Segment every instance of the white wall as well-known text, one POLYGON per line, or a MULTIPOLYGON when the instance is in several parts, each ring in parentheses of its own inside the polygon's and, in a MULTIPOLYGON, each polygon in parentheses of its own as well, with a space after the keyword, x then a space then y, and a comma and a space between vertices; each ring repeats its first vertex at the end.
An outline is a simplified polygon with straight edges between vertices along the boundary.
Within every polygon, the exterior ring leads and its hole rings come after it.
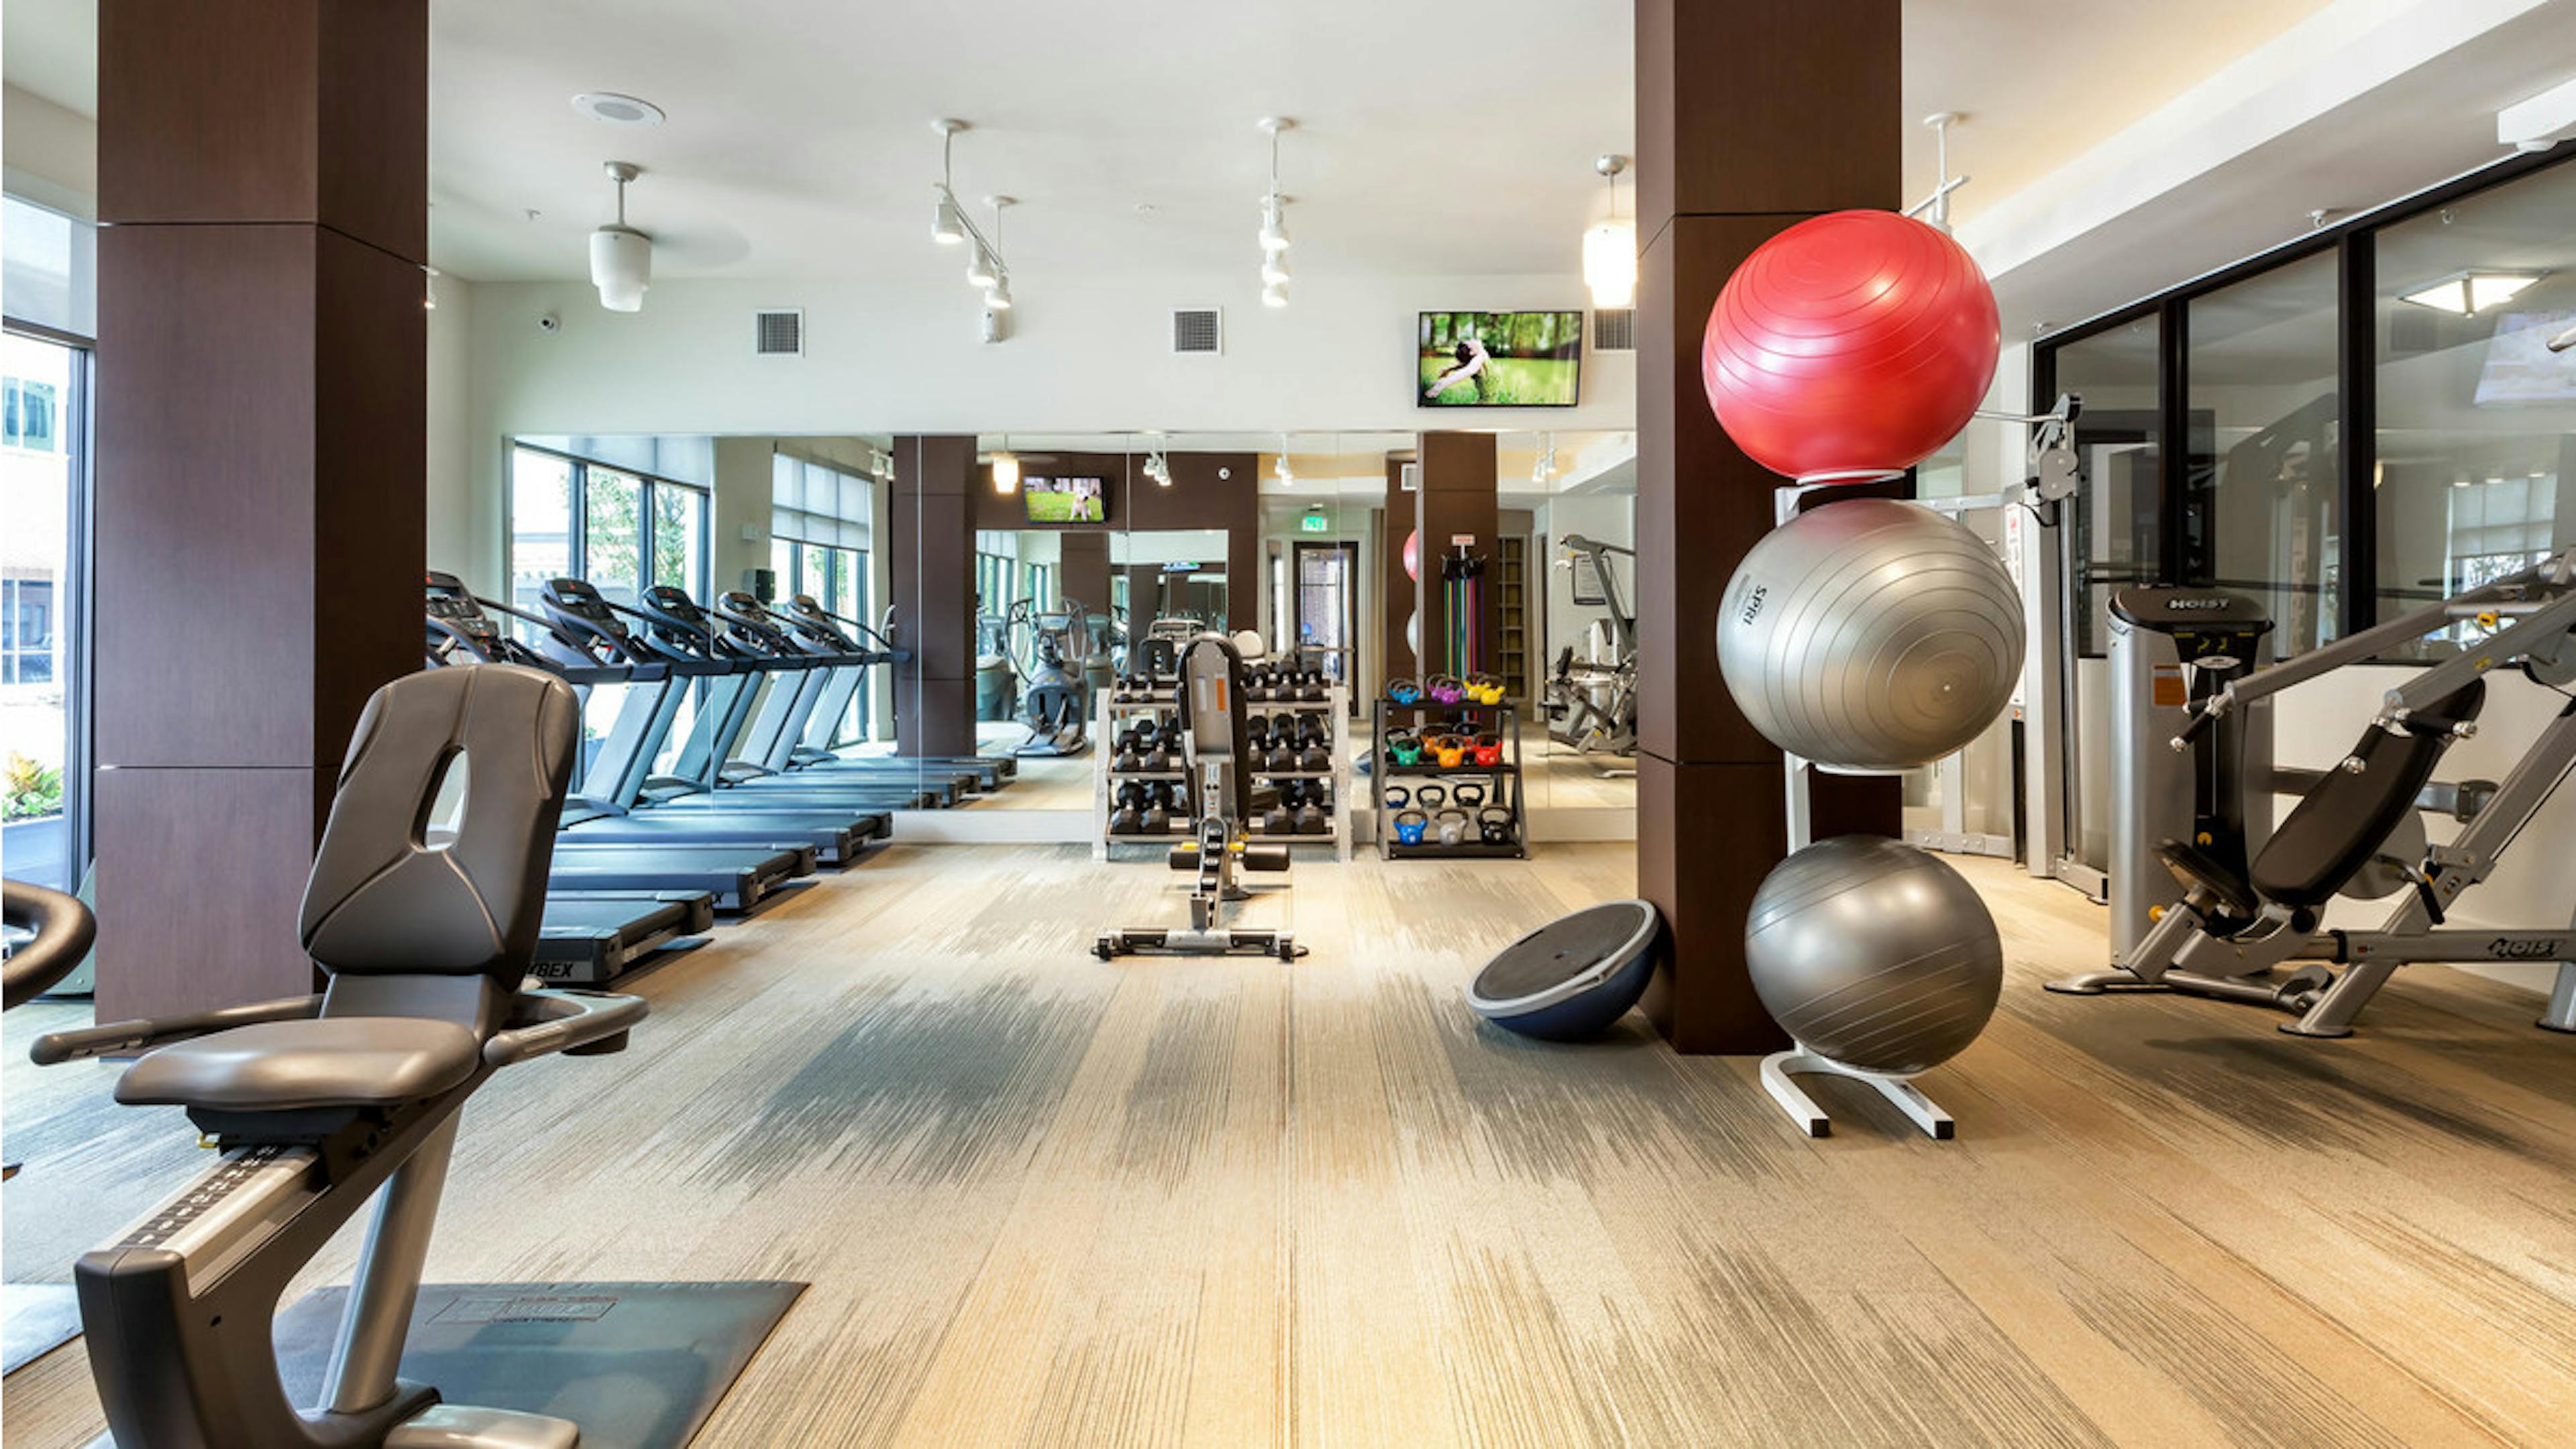
POLYGON ((85 220, 96 219, 96 123, 15 86, 0 85, 0 157, 6 160, 0 179, 9 193, 85 220))
MULTIPOLYGON (((498 598, 507 584, 501 573, 502 504, 477 497, 484 470, 478 470, 471 421, 474 411, 474 381, 470 357, 471 332, 477 288, 461 279, 442 277, 436 282, 438 306, 427 313, 426 431, 427 566, 458 574, 474 591, 498 598)), ((487 450, 497 457, 500 448, 496 439, 487 450)))

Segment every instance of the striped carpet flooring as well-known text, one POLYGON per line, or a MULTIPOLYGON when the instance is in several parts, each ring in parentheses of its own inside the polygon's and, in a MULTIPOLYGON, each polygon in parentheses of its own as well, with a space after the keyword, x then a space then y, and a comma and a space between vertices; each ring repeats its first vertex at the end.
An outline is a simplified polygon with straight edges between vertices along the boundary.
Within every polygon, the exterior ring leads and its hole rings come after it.
MULTIPOLYGON (((1863 1093, 1819 1084, 1840 1136, 1806 1140, 1763 1097, 1748 1060, 1679 1059, 1637 1022, 1588 1048, 1539 1047, 1479 1028, 1461 1003, 1466 980, 1500 942, 1571 907, 1632 892, 1626 846, 1553 846, 1530 862, 1298 864, 1293 890, 1250 907, 1315 948, 1305 961, 1093 961, 1097 930, 1180 918, 1179 878, 1149 863, 1095 865, 1080 847, 898 848, 635 982, 656 1008, 628 1053, 506 1071, 470 1107, 429 1272, 437 1279, 799 1278, 813 1284, 710 1423, 700 1445, 2551 1445, 2576 1433, 2576 1041, 2530 1030, 2531 998, 2440 968, 2409 968, 2346 1043, 2294 1041, 2253 1010, 2178 999, 2053 997, 2038 982, 2099 958, 2100 912, 1998 862, 1960 862, 1994 905, 2013 968, 2001 1013, 1983 1041, 1923 1083, 1960 1121, 1959 1141, 1933 1144, 1863 1093)), ((29 1165, 5 1192, 7 1277, 42 1281, 203 1163, 179 1114, 108 1106, 108 1069, 27 1067, 24 1041, 65 1011, 39 1006, 7 1020, 7 1147, 29 1165)), ((11 1449, 80 1444, 99 1424, 76 1345, 11 1376, 0 1404, 11 1449)), ((346 1275, 354 1230, 315 1264, 314 1283, 346 1275)))

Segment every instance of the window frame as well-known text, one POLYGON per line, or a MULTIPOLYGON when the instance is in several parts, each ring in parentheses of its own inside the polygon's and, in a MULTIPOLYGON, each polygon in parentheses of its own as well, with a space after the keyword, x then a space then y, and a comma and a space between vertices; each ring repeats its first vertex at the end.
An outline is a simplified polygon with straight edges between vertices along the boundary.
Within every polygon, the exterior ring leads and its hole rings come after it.
POLYGON ((2330 252, 2337 264, 2336 346, 2339 411, 2335 506, 2339 515, 2340 554, 2335 637, 2348 638, 2379 623, 2378 506, 2372 481, 2378 465, 2376 307, 2378 288, 2376 240, 2379 231, 2576 160, 2576 147, 2514 156, 2325 226, 2306 235, 2035 339, 2031 359, 2030 411, 2052 407, 2058 392, 2058 355, 2063 349, 2151 316, 2159 320, 2159 410, 2164 440, 2157 467, 2161 496, 2159 568, 2167 577, 2183 577, 2187 560, 2183 554, 2192 504, 2187 480, 2192 466, 2188 313, 2191 301, 2330 252))
MULTIPOLYGON (((515 517, 516 453, 525 452, 560 461, 571 469, 566 553, 570 577, 589 579, 587 498, 591 468, 638 480, 638 590, 654 585, 657 489, 674 489, 694 499, 701 545, 695 578, 685 583, 693 599, 703 604, 709 602, 712 590, 712 489, 625 465, 600 462, 514 438, 505 440, 504 476, 513 495, 504 501, 504 522, 515 517)), ((501 575, 505 581, 515 577, 516 533, 505 527, 501 575)))

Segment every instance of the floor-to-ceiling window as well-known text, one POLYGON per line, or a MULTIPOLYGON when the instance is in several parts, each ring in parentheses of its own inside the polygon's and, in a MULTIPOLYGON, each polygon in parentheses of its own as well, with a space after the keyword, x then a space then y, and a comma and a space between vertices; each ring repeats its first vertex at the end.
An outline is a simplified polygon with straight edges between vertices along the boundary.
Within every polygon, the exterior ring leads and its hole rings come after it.
POLYGON ((2271 644, 2275 657, 2295 656, 2339 635, 2342 530, 2337 455, 2340 425, 2338 256, 2327 250, 2190 299, 2187 322, 2190 447, 2186 485, 2184 582, 2215 584, 2256 600, 2274 622, 2271 644))
MULTIPOLYGON (((2376 236, 2374 331, 2376 399, 2376 596, 2382 620, 2523 568, 2576 539, 2576 338, 2576 167, 2561 166, 2388 227, 2376 236)), ((2465 620, 2403 652, 2418 657, 2454 651, 2480 627, 2465 620)))
POLYGON ((0 862, 7 876, 70 891, 79 884, 87 862, 86 523, 89 488, 89 333, 93 326, 93 231, 87 224, 12 196, 0 201, 0 236, 4 236, 7 331, 0 335, 0 862))
POLYGON ((631 604, 645 586, 674 585, 703 601, 709 589, 710 498, 707 489, 517 444, 511 452, 509 569, 512 601, 522 609, 537 610, 545 582, 564 576, 585 578, 614 601, 631 604))
MULTIPOLYGON (((836 619, 864 624, 870 620, 869 574, 874 478, 779 452, 773 455, 770 565, 777 595, 783 600, 803 595, 836 619)), ((869 738, 876 713, 871 692, 864 691, 853 702, 851 713, 836 725, 835 744, 869 738)))

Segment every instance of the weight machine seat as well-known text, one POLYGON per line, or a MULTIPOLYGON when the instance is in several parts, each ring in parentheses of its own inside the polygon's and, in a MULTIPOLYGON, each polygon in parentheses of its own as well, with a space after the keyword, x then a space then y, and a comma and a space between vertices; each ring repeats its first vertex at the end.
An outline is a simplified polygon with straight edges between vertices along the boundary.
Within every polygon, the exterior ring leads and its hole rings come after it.
POLYGON ((2186 842, 2168 839, 2159 843, 2155 853, 2185 890, 2203 889, 2214 896, 2227 916, 2247 922, 2259 913, 2260 905, 2251 886, 2219 861, 2186 842))
POLYGON ((2295 806, 2251 865, 2250 882, 2265 898, 2300 910, 2322 905, 2373 857, 2417 800, 2458 725, 2475 720, 2484 702, 2484 680, 2473 680, 2446 697, 2413 712, 2405 735, 2372 724, 2352 751, 2360 769, 2333 769, 2295 806))
POLYGON ((141 1057, 116 1081, 115 1098, 126 1105, 168 1105, 229 1111, 287 1111, 333 1107, 384 1107, 431 1098, 466 1081, 481 1059, 481 1042, 473 1030, 459 1023, 428 1018, 355 1016, 263 1023, 230 1029, 164 1046, 141 1057))

